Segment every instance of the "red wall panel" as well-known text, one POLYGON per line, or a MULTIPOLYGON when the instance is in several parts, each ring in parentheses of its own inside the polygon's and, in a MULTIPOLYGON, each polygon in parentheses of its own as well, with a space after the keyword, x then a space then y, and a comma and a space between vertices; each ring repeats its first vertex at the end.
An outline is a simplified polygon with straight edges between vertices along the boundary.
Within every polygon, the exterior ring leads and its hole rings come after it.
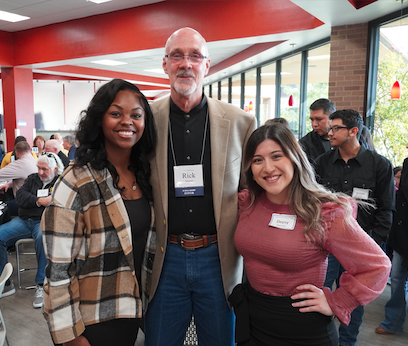
POLYGON ((0 66, 12 66, 14 65, 14 61, 13 54, 14 56, 13 38, 12 34, 8 32, 2 31, 0 31, 0 66))

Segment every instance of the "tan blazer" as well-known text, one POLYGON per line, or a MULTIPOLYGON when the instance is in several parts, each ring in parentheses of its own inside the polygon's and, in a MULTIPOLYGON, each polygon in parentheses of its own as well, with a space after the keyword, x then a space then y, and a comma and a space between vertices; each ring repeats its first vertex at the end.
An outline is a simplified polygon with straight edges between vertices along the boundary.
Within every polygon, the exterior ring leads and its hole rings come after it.
MULTIPOLYGON (((234 246, 234 234, 237 222, 237 195, 240 179, 242 153, 247 140, 256 127, 256 119, 235 106, 222 102, 207 98, 210 120, 212 176, 213 205, 218 236, 219 254, 225 294, 227 298, 232 290, 242 279, 242 259, 234 246)), ((167 164, 168 142, 168 123, 170 107, 170 96, 151 104, 156 123, 158 135, 158 144, 155 157, 151 162, 152 175, 151 180, 153 190, 156 219, 157 245, 155 258, 153 266, 150 300, 153 296, 159 281, 166 249, 168 233, 167 223, 168 217, 168 169, 167 164)))

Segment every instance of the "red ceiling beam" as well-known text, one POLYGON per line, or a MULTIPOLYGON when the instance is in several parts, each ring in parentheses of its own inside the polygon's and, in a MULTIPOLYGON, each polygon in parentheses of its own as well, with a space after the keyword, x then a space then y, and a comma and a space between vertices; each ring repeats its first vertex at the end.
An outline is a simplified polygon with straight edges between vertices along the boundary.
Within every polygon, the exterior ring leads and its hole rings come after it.
POLYGON ((13 38, 12 33, 1 31, 0 32, 0 66, 13 66, 14 64, 14 49, 13 38))
MULTIPOLYGON (((33 73, 33 80, 48 80, 67 81, 87 81, 91 80, 98 81, 103 80, 100 78, 92 78, 86 77, 88 78, 82 77, 66 76, 50 74, 38 73, 33 73)), ((1 75, 0 73, 0 77, 1 79, 1 75)))
MULTIPOLYGON (((169 88, 169 80, 166 78, 160 78, 120 72, 104 70, 105 69, 96 69, 77 66, 67 65, 62 66, 58 66, 54 67, 42 68, 41 70, 64 74, 64 75, 68 74, 75 75, 78 77, 86 78, 86 76, 91 76, 95 78, 102 78, 106 79, 121 78, 121 79, 137 81, 138 84, 143 85, 150 85, 146 83, 168 85, 169 88)), ((163 86, 160 86, 160 89, 163 89, 163 86)))
POLYGON ((348 0, 357 10, 366 6, 377 1, 378 0, 348 0))
POLYGON ((180 27, 189 26, 194 28, 201 32, 208 42, 215 41, 313 29, 323 24, 323 23, 288 0, 235 0, 213 1, 192 0, 176 1, 167 1, 65 22, 13 33, 16 65, 27 65, 44 62, 55 61, 117 53, 151 49, 163 47, 169 35, 180 27))

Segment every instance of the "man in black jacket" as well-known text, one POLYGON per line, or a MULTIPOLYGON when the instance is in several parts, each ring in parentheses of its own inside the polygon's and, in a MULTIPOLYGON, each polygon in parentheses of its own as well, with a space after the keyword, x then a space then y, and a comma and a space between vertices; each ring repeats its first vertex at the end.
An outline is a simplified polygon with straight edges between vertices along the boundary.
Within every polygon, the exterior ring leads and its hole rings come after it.
MULTIPOLYGON (((45 153, 39 157, 37 164, 38 173, 34 173, 28 176, 23 185, 17 192, 16 196, 16 200, 19 206, 19 216, 0 226, 0 272, 2 272, 7 262, 7 247, 11 246, 18 240, 28 238, 34 238, 38 266, 35 281, 37 288, 33 304, 34 309, 42 307, 43 301, 43 283, 45 276, 45 267, 47 262, 44 251, 41 228, 40 227, 41 217, 45 208, 51 201, 51 192, 55 182, 64 169, 63 165, 58 156, 52 153, 45 153)), ((8 281, 5 286, 2 297, 16 293, 12 282, 8 281)))
POLYGON ((316 158, 321 155, 330 150, 331 146, 327 131, 329 124, 329 117, 336 109, 332 101, 328 99, 323 98, 315 101, 310 105, 310 118, 313 130, 300 139, 299 141, 309 160, 312 164, 316 158))
POLYGON ((396 210, 394 214, 393 223, 389 236, 388 244, 392 247, 393 251, 391 278, 391 296, 385 307, 385 320, 375 330, 376 333, 384 335, 402 333, 407 311, 406 298, 406 284, 408 272, 408 157, 404 162, 398 190, 396 196, 396 210))

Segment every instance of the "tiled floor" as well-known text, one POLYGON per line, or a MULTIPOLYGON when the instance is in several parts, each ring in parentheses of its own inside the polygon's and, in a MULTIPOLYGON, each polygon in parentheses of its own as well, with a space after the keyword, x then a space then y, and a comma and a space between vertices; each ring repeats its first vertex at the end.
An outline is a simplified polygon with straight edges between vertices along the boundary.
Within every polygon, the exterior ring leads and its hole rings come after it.
MULTIPOLYGON (((31 290, 17 289, 16 294, 11 296, 0 299, 0 307, 4 317, 10 346, 54 346, 49 335, 47 326, 40 309, 33 309, 32 302, 35 291, 31 290)), ((404 323, 406 331, 401 334, 389 336, 384 336, 375 334, 374 330, 384 318, 384 306, 390 295, 390 288, 388 285, 383 293, 373 302, 366 306, 364 318, 356 346, 408 346, 408 322, 404 323)), ((30 285, 34 282, 35 270, 33 270, 22 274, 22 285, 30 285)), ((16 271, 15 258, 15 252, 8 256, 10 261, 13 265, 16 271)), ((27 265, 27 261, 35 261, 35 256, 27 256, 23 263, 27 265)), ((143 336, 142 332, 136 346, 143 346, 143 336)), ((194 338, 189 340, 185 345, 196 345, 194 338)), ((17 287, 17 277, 15 271, 12 276, 13 280, 17 287)))

